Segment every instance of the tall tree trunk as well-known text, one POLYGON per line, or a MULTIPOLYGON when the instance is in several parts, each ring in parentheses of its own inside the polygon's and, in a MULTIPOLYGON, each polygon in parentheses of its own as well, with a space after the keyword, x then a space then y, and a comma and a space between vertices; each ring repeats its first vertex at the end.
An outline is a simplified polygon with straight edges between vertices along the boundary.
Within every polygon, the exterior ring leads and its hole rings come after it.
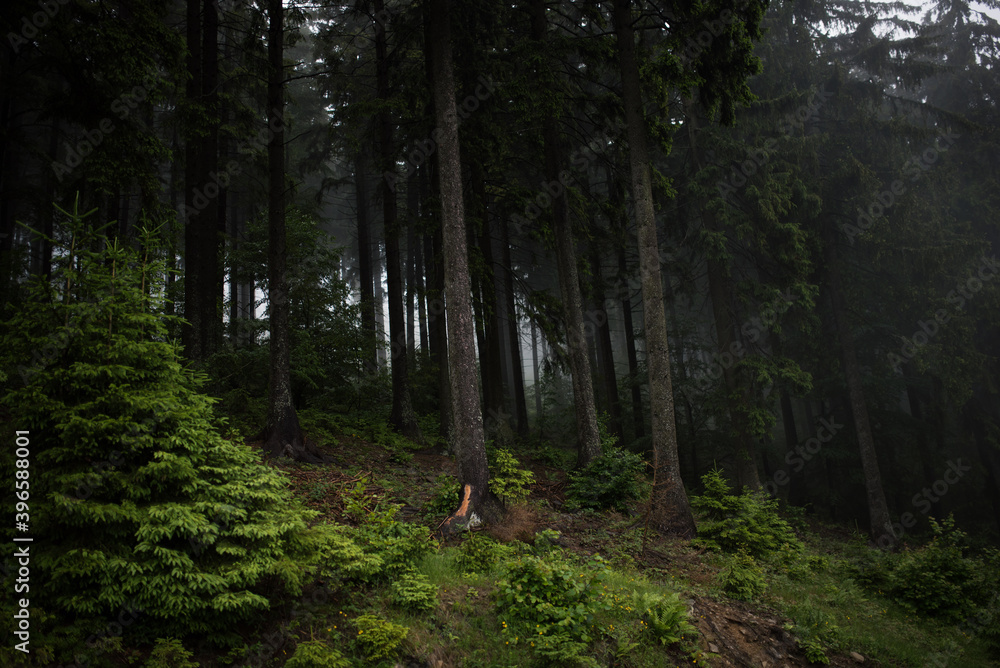
POLYGON ((411 361, 415 360, 416 340, 415 302, 419 299, 417 293, 416 276, 420 253, 418 248, 416 231, 418 195, 416 170, 407 177, 406 192, 407 230, 406 287, 406 332, 407 354, 411 361))
POLYGON ((472 200, 476 203, 482 222, 478 243, 483 259, 484 272, 479 278, 480 312, 483 339, 480 348, 480 367, 482 380, 486 437, 503 446, 508 444, 512 435, 505 410, 503 384, 500 307, 497 291, 496 264, 494 257, 490 215, 486 203, 485 175, 479 165, 473 164, 471 168, 472 177, 471 182, 474 193, 472 200))
MULTIPOLYGON (((749 405, 750 398, 745 389, 740 386, 735 363, 724 363, 724 360, 736 360, 742 344, 738 341, 730 306, 733 289, 724 261, 715 256, 716 250, 710 249, 706 256, 708 280, 717 341, 717 352, 722 369, 726 394, 725 399, 730 419, 736 453, 736 478, 738 487, 748 487, 753 490, 759 490, 761 485, 757 464, 757 449, 755 440, 750 432, 745 407, 749 405)), ((688 134, 694 166, 697 171, 702 170, 704 162, 698 140, 698 132, 702 119, 695 101, 689 99, 684 102, 688 113, 688 134)), ((723 233, 712 211, 701 207, 701 214, 707 230, 716 235, 723 233)))
POLYGON ((286 247, 284 143, 283 36, 283 0, 268 0, 268 74, 267 97, 268 122, 272 135, 268 145, 268 249, 269 337, 270 368, 267 424, 264 431, 265 451, 272 456, 285 456, 296 460, 314 462, 322 461, 322 457, 306 447, 292 399, 290 365, 289 301, 286 271, 286 247))
POLYGON ((541 437, 542 411, 543 411, 539 360, 538 355, 537 328, 533 318, 529 320, 531 332, 532 357, 535 407, 536 414, 535 418, 539 429, 539 437, 541 437))
POLYGON ((199 251, 200 268, 198 273, 200 284, 197 288, 201 347, 202 354, 207 357, 216 351, 221 333, 221 318, 220 301, 222 287, 220 261, 223 248, 225 209, 221 206, 219 186, 212 177, 218 173, 219 137, 219 61, 218 46, 219 10, 216 0, 203 0, 202 62, 202 98, 206 115, 207 127, 199 162, 198 186, 205 201, 205 206, 198 218, 198 224, 202 229, 203 248, 199 251))
POLYGON ((381 245, 376 234, 372 240, 372 263, 374 283, 374 300, 376 328, 376 355, 379 369, 384 368, 387 362, 386 344, 387 330, 385 320, 385 303, 386 299, 382 281, 383 265, 381 245))
POLYGON ((474 345, 474 327, 470 296, 470 283, 455 91, 452 68, 449 5, 448 0, 430 0, 429 32, 434 36, 432 54, 433 90, 437 128, 440 138, 438 147, 443 241, 445 290, 448 300, 448 328, 450 383, 452 414, 452 442, 456 451, 461 504, 443 523, 443 530, 448 532, 469 528, 481 523, 499 520, 503 515, 503 505, 488 487, 489 474, 485 447, 482 414, 480 409, 474 345))
POLYGON ((367 186, 364 159, 364 150, 362 149, 355 158, 355 173, 359 272, 361 320, 362 330, 368 349, 364 351, 363 359, 367 372, 374 374, 377 370, 377 357, 375 352, 377 339, 375 313, 374 279, 372 265, 371 241, 367 186))
MULTIPOLYGON (((205 354, 202 346, 201 299, 199 292, 203 282, 201 274, 203 264, 201 256, 205 249, 203 220, 196 207, 196 190, 201 173, 200 166, 202 146, 192 120, 185 138, 185 207, 184 226, 185 232, 184 255, 184 315, 188 325, 183 329, 185 353, 191 360, 202 360, 205 354)), ((201 0, 186 0, 186 15, 187 71, 186 97, 188 105, 197 110, 201 105, 202 79, 201 0)))
POLYGON ((504 216, 500 221, 501 242, 502 246, 503 278, 503 289, 506 302, 506 317, 508 332, 509 358, 512 366, 513 406, 517 432, 521 438, 527 438, 529 434, 527 417, 521 345, 516 308, 514 288, 513 266, 510 249, 509 229, 508 220, 504 216))
POLYGON ((415 273, 416 311, 416 318, 419 331, 419 345, 422 355, 426 355, 428 351, 428 325, 426 307, 425 269, 424 262, 423 235, 417 235, 415 239, 415 273))
POLYGON ((860 451, 870 519, 869 535, 872 543, 883 549, 891 548, 896 542, 884 493, 862 382, 860 369, 852 337, 843 290, 843 286, 837 254, 835 233, 832 225, 826 225, 825 233, 826 257, 832 313, 840 344, 842 362, 848 390, 851 409, 860 451))
POLYGON ((614 0, 614 19, 621 73, 633 199, 636 214, 648 365, 652 435, 654 455, 654 481, 650 504, 650 523, 658 532, 685 537, 695 536, 696 529, 686 492, 680 474, 668 347, 650 169, 642 107, 638 64, 636 60, 633 30, 631 24, 631 0, 614 0))
MULTIPOLYGON (((577 260, 569 209, 565 196, 552 197, 553 226, 560 291, 567 334, 567 349, 571 374, 577 433, 577 468, 583 468, 600 455, 601 451, 588 349, 583 319, 582 299, 577 268, 577 260)), ((558 120, 548 113, 542 122, 546 182, 558 184, 562 157, 558 120)), ((540 44, 544 43, 547 23, 544 0, 532 0, 532 38, 540 44)), ((543 86, 552 85, 542 71, 537 76, 543 86)))
POLYGON ((439 226, 434 235, 432 244, 428 244, 428 248, 433 248, 433 291, 428 292, 429 302, 433 315, 433 322, 430 326, 430 347, 433 358, 438 368, 439 402, 439 420, 442 438, 453 444, 452 438, 454 415, 453 411, 449 354, 448 321, 451 317, 446 314, 445 273, 445 261, 443 231, 439 226))
POLYGON ((638 370, 630 283, 626 255, 626 247, 629 238, 625 205, 624 189, 620 179, 609 170, 609 180, 611 184, 610 197, 612 206, 617 213, 620 244, 618 250, 618 278, 620 286, 620 298, 623 316, 623 324, 630 381, 634 432, 634 437, 637 441, 645 435, 645 417, 643 408, 641 387, 637 380, 638 370))
MULTIPOLYGON (((392 400, 390 422, 399 433, 416 442, 423 440, 412 406, 409 383, 409 361, 403 300, 401 257, 399 242, 400 234, 395 190, 388 179, 382 178, 382 189, 389 310, 389 332, 391 356, 392 400)), ((379 118, 379 129, 383 174, 394 172, 395 156, 392 120, 388 111, 389 97, 389 69, 386 24, 385 20, 377 20, 375 24, 376 38, 377 96, 382 102, 379 118)), ((375 0, 374 7, 377 16, 383 16, 384 0, 375 0)))
MULTIPOLYGON (((798 445, 798 440, 796 423, 790 396, 786 387, 780 385, 780 405, 782 417, 782 421, 785 437, 785 451, 790 451, 798 445)), ((786 498, 788 502, 794 505, 800 505, 800 491, 804 488, 796 475, 789 478, 789 487, 786 498)))
POLYGON ((611 338, 610 318, 604 307, 605 292, 601 266, 602 262, 601 254, 595 244, 592 248, 591 258, 593 282, 592 286, 594 306, 603 317, 597 322, 595 335, 598 375, 602 382, 603 394, 609 417, 609 429, 623 444, 624 440, 618 385, 611 338))

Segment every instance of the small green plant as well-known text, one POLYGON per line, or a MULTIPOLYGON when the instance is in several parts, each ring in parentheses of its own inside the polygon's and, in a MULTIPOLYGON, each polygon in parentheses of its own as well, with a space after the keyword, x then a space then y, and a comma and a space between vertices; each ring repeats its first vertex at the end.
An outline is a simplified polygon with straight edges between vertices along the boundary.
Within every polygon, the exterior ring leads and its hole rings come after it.
POLYGON ((955 621, 963 614, 974 607, 974 586, 976 562, 963 556, 963 548, 967 538, 965 533, 955 527, 954 519, 950 517, 940 523, 931 518, 930 522, 934 536, 930 543, 916 550, 904 552, 897 567, 889 578, 889 586, 892 596, 910 610, 928 616, 936 616, 955 621))
POLYGON ((807 638, 798 641, 798 645, 803 651, 808 661, 812 663, 828 665, 831 661, 826 654, 822 642, 815 638, 807 638))
POLYGON ((686 605, 681 601, 678 594, 672 593, 664 596, 647 592, 641 593, 633 591, 633 608, 642 615, 641 620, 645 628, 663 645, 671 645, 681 641, 686 636, 694 634, 696 630, 688 621, 686 605))
POLYGON ((372 659, 380 659, 389 657, 395 652, 407 636, 409 631, 408 627, 395 624, 384 619, 370 614, 366 614, 355 618, 353 622, 359 631, 356 640, 366 655, 372 659))
POLYGON ((285 668, 350 668, 351 662, 347 659, 336 649, 329 647, 325 642, 318 640, 311 640, 298 643, 294 652, 285 664, 285 668))
POLYGON ((403 574, 391 584, 392 602, 403 608, 416 611, 433 609, 437 604, 437 587, 428 581, 427 577, 420 573, 410 571, 403 574))
POLYGON ((440 474, 435 480, 435 490, 431 498, 422 508, 423 512, 431 514, 447 514, 458 508, 460 502, 459 495, 459 486, 455 477, 447 474, 440 474))
POLYGON ((794 623, 790 628, 786 626, 796 637, 798 644, 812 663, 830 664, 829 659, 826 655, 826 647, 831 646, 836 646, 840 637, 840 629, 836 622, 835 618, 811 600, 790 606, 788 612, 794 623))
POLYGON ((149 658, 145 664, 145 668, 198 668, 198 664, 190 660, 193 656, 191 652, 185 649, 181 641, 175 638, 157 638, 149 658))
POLYGON ((523 502, 529 495, 529 486, 535 482, 534 473, 520 467, 520 463, 514 455, 506 448, 496 448, 493 452, 492 460, 489 464, 490 473, 489 488, 508 506, 523 502))
POLYGON ((537 651, 551 660, 587 662, 579 653, 594 639, 592 626, 596 615, 611 609, 610 599, 605 596, 601 584, 607 575, 607 565, 599 558, 594 558, 584 567, 576 567, 557 551, 542 556, 526 555, 508 564, 505 577, 498 582, 496 595, 497 609, 502 621, 504 635, 519 637, 519 632, 508 627, 505 618, 519 621, 525 637, 534 643, 537 651))
POLYGON ((627 510, 627 502, 639 498, 642 490, 638 477, 644 466, 641 456, 623 449, 609 446, 582 471, 570 474, 567 490, 567 508, 572 509, 582 508, 627 510))
POLYGON ((723 590, 734 599, 748 601, 756 599, 766 590, 766 583, 763 577, 763 570, 756 562, 752 555, 742 550, 731 558, 730 564, 719 574, 719 582, 723 590))
POLYGON ((499 564, 512 557, 515 553, 516 549, 512 546, 500 543, 483 532, 474 532, 459 546, 456 564, 463 572, 474 572, 489 573, 499 564))
POLYGON ((706 493, 692 499, 691 505, 705 515, 705 519, 698 527, 698 538, 693 542, 708 548, 733 554, 742 549, 758 559, 765 559, 778 552, 785 561, 791 556, 802 552, 804 548, 792 529, 778 514, 777 501, 759 492, 746 491, 739 495, 733 495, 719 468, 715 469, 702 477, 706 493))

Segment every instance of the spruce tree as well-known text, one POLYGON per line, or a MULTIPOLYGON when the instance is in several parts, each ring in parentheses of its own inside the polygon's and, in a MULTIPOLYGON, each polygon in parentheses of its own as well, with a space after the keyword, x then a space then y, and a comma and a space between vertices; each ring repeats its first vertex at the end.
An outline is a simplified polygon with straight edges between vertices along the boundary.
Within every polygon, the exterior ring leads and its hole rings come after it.
MULTIPOLYGON (((7 384, 2 402, 16 429, 27 431, 30 444, 30 520, 32 583, 46 583, 31 598, 37 609, 85 624, 113 618, 123 610, 140 611, 136 628, 156 635, 216 631, 269 606, 267 594, 283 583, 294 594, 302 585, 307 512, 292 500, 284 478, 248 447, 223 438, 212 415, 212 399, 197 392, 204 378, 182 366, 179 346, 166 338, 175 318, 163 315, 165 258, 155 252, 154 234, 145 231, 139 252, 88 227, 84 215, 73 209, 51 280, 37 279, 28 287, 30 298, 5 326, 2 337, 7 384)), ((0 466, 13 479, 11 459, 0 466)))

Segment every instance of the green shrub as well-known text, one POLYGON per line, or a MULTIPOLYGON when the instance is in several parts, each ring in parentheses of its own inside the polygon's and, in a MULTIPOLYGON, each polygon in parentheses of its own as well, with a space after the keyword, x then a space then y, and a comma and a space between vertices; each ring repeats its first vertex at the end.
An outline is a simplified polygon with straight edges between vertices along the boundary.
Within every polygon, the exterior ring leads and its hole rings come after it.
POLYGON ((954 621, 974 607, 975 562, 964 557, 962 548, 967 535, 955 528, 953 517, 939 524, 932 517, 930 521, 934 536, 929 544, 915 550, 905 552, 901 555, 898 565, 889 578, 889 589, 894 598, 912 611, 924 615, 941 617, 954 621))
POLYGON ((433 609, 437 604, 437 586, 429 582, 427 577, 420 573, 408 572, 403 574, 391 584, 392 602, 403 608, 416 611, 433 609))
POLYGON ((615 447, 605 447, 601 455, 581 471, 570 474, 567 490, 567 507, 571 509, 585 508, 627 510, 627 502, 639 498, 642 490, 639 480, 644 464, 640 455, 615 447))
POLYGON ((507 505, 511 505, 523 502, 528 496, 530 491, 528 487, 535 482, 534 474, 530 471, 520 467, 520 463, 512 453, 507 448, 498 448, 493 451, 492 461, 489 462, 490 477, 488 485, 491 491, 495 494, 507 505))
POLYGON ((498 542, 485 533, 481 532, 474 532, 462 542, 458 549, 458 555, 456 561, 457 566, 464 572, 478 572, 489 573, 499 564, 513 556, 517 550, 512 546, 503 544, 498 542))
POLYGON ((7 368, 32 360, 32 351, 47 350, 9 384, 2 401, 17 426, 32 433, 32 529, 40 535, 59 536, 56 542, 38 544, 31 566, 47 584, 37 604, 76 619, 115 618, 126 606, 144 611, 132 631, 142 629, 152 637, 218 630, 265 609, 282 584, 293 595, 300 590, 312 549, 306 522, 313 516, 292 498, 284 475, 260 462, 260 453, 224 439, 215 426, 210 398, 198 392, 204 378, 186 369, 176 344, 168 340, 168 325, 179 327, 177 319, 164 314, 165 260, 151 232, 144 232, 142 255, 117 241, 101 237, 76 213, 68 224, 72 244, 57 255, 52 280, 36 280, 29 289, 31 297, 3 327, 2 350, 7 368))
MULTIPOLYGON (((583 568, 574 566, 561 555, 554 552, 543 556, 526 555, 508 564, 505 575, 498 583, 496 592, 497 608, 502 620, 506 618, 523 621, 529 638, 550 653, 574 653, 571 649, 584 647, 593 640, 591 627, 597 613, 611 609, 611 604, 603 594, 602 585, 608 569, 600 558, 594 558, 583 568)), ((505 634, 511 633, 503 620, 505 634)))
POLYGON ((698 527, 698 537, 693 543, 723 552, 734 553, 742 549, 758 559, 766 559, 777 552, 787 561, 790 553, 802 553, 804 546, 795 535, 790 525, 778 516, 777 501, 759 492, 746 491, 739 495, 733 495, 720 470, 716 469, 702 476, 705 493, 692 499, 692 506, 704 514, 705 518, 698 527))
POLYGON ((426 504, 422 508, 423 512, 431 514, 447 514, 458 508, 460 503, 458 482, 454 476, 446 474, 437 475, 435 482, 436 486, 433 494, 426 504))
POLYGON ((687 605, 682 601, 677 593, 671 593, 667 595, 633 592, 633 606, 640 615, 643 625, 661 645, 671 645, 681 641, 684 637, 696 633, 695 628, 688 622, 687 605))
POLYGON ((336 649, 329 647, 323 641, 313 640, 298 643, 294 652, 284 665, 287 668, 350 668, 351 662, 347 659, 336 649))
POLYGON ((729 565, 719 574, 719 582, 723 590, 730 596, 735 599, 748 601, 756 599, 766 590, 766 583, 763 577, 763 571, 757 564, 752 555, 742 550, 731 558, 729 565))
POLYGON ((158 638, 148 660, 144 664, 145 668, 198 668, 198 664, 190 660, 193 654, 185 649, 181 641, 175 638, 158 638))
POLYGON ((839 641, 841 633, 834 617, 811 600, 807 600, 801 603, 794 604, 788 608, 788 613, 793 621, 792 625, 785 627, 796 636, 798 645, 803 651, 810 662, 814 663, 829 664, 830 661, 826 654, 826 647, 831 646, 836 647, 839 641))
POLYGON ((354 581, 371 583, 389 578, 415 568, 422 557, 436 548, 437 544, 427 527, 421 525, 392 521, 387 524, 376 514, 371 522, 356 528, 340 526, 324 525, 316 531, 322 532, 320 564, 323 576, 343 581, 354 581))
POLYGON ((352 620, 358 631, 356 641, 361 647, 363 652, 371 659, 380 659, 389 657, 393 654, 407 636, 409 631, 407 627, 395 624, 384 619, 367 613, 352 620))

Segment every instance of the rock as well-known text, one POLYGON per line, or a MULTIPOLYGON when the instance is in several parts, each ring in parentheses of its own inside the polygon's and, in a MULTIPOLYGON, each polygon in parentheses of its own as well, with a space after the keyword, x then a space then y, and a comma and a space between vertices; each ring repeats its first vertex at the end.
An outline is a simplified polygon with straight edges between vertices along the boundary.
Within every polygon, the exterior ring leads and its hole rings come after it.
POLYGON ((857 652, 851 651, 850 655, 853 660, 858 663, 865 663, 865 657, 857 652))
POLYGON ((713 643, 709 643, 708 647, 710 652, 712 653, 716 653, 716 655, 719 651, 719 650, 718 646, 713 643))

